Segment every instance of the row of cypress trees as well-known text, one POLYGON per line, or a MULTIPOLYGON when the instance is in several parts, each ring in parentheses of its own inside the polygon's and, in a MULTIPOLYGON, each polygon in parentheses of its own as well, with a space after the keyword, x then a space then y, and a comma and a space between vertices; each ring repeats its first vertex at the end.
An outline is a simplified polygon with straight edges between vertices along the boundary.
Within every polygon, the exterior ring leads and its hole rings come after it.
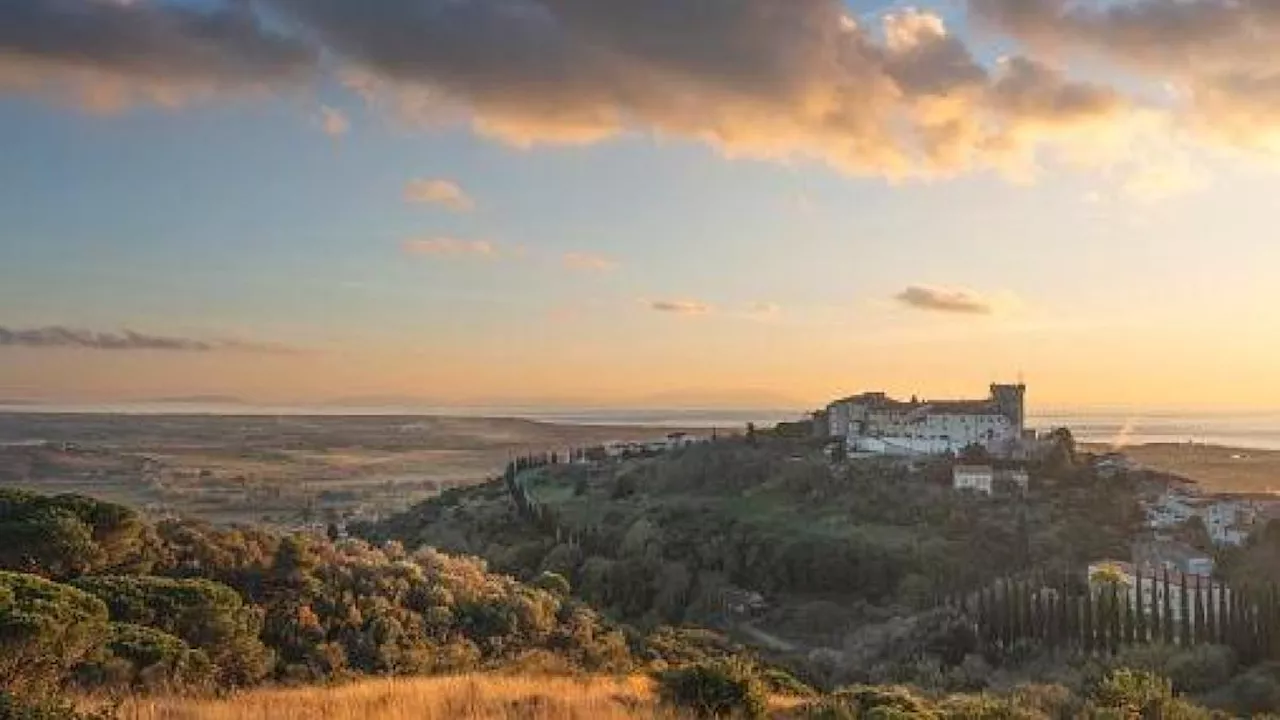
POLYGON ((1026 643, 1079 650, 1088 653, 1114 653, 1125 646, 1159 643, 1188 647, 1201 644, 1230 645, 1243 661, 1280 660, 1280 593, 1273 584, 1235 590, 1201 577, 1179 574, 1176 582, 1166 570, 1158 576, 1134 576, 1132 586, 1123 576, 1082 582, 1078 577, 1066 576, 1053 583, 1041 578, 1008 578, 975 593, 951 599, 950 604, 960 608, 973 621, 980 638, 990 649, 1007 651, 1026 643))

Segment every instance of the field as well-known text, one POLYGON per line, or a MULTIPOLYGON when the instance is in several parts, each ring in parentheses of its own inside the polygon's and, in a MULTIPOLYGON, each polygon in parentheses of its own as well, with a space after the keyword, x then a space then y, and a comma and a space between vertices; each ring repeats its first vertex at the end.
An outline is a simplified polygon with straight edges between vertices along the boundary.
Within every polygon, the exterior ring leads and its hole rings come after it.
MULTIPOLYGON (((576 678, 488 675, 380 680, 327 688, 309 688, 255 691, 219 700, 137 699, 124 704, 121 715, 125 720, 335 720, 507 720, 682 720, 688 716, 659 706, 651 679, 640 677, 615 678, 599 676, 576 678)), ((776 696, 770 703, 776 712, 783 712, 796 701, 776 696)))
POLYGON ((221 523, 259 523, 294 528, 384 516, 451 487, 469 485, 497 475, 511 456, 615 441, 640 441, 664 438, 669 429, 551 424, 516 419, 429 417, 351 416, 92 415, 0 413, 0 487, 15 487, 50 493, 78 493, 142 508, 151 516, 186 515, 221 523))
POLYGON ((129 720, 307 720, 318 717, 327 720, 361 720, 374 717, 389 720, 472 720, 508 718, 559 720, 629 720, 635 718, 676 718, 658 709, 650 683, 642 678, 588 678, 580 680, 561 678, 475 676, 371 681, 331 688, 309 688, 256 691, 221 700, 146 699, 132 701, 123 708, 122 716, 129 720))
POLYGON ((1135 462, 1154 470, 1191 479, 1199 484, 1208 492, 1253 493, 1280 493, 1280 452, 1274 451, 1242 449, 1210 445, 1189 444, 1149 444, 1126 447, 1122 451, 1135 462))

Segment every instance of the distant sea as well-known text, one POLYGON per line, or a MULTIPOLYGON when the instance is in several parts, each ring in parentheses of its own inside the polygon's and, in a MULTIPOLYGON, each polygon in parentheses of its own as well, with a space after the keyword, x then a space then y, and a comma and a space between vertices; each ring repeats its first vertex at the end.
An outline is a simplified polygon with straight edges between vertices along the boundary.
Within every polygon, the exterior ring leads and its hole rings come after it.
MULTIPOLYGON (((803 410, 772 408, 745 409, 627 408, 465 407, 407 406, 262 406, 246 404, 186 403, 162 403, 95 405, 0 404, 0 413, 78 413, 165 414, 365 416, 402 416, 509 417, 565 424, 638 425, 661 427, 692 427, 743 428, 748 422, 763 426, 805 418, 803 410)), ((1028 419, 1028 426, 1043 430, 1068 426, 1079 442, 1111 444, 1196 443, 1280 451, 1280 411, 1238 412, 1127 412, 1119 410, 1032 412, 1028 419)))

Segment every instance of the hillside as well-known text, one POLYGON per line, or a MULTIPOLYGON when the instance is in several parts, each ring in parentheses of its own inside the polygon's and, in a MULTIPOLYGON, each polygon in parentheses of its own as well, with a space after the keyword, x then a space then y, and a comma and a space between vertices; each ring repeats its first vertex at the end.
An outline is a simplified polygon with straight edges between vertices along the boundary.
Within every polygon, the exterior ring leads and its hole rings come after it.
MULTIPOLYGON (((937 605, 944 596, 985 586, 997 578, 1025 572, 1062 573, 1098 558, 1124 554, 1139 517, 1134 483, 1094 478, 1084 460, 1034 467, 1032 493, 979 497, 953 492, 947 462, 914 467, 874 460, 834 465, 811 443, 763 435, 754 445, 741 438, 694 446, 660 456, 536 468, 520 473, 518 483, 536 509, 533 518, 522 517, 503 482, 450 491, 384 522, 359 528, 372 539, 401 541, 408 547, 426 545, 485 557, 496 569, 529 579, 549 570, 567 578, 575 594, 615 618, 644 627, 683 623, 717 626, 763 649, 808 661, 816 650, 841 659, 869 626, 891 622, 937 605)), ((845 667, 833 679, 859 678, 868 668, 845 667)))
POLYGON ((429 548, 407 551, 397 543, 374 546, 358 540, 331 541, 303 535, 280 535, 254 528, 219 528, 193 521, 145 522, 131 509, 76 496, 46 496, 0 489, 0 695, 38 696, 64 691, 98 693, 227 691, 277 683, 318 683, 363 677, 447 674, 495 670, 568 674, 645 672, 691 662, 740 655, 740 650, 711 632, 665 627, 642 632, 612 621, 566 593, 566 581, 551 574, 527 584, 489 570, 481 559, 448 555, 429 548))

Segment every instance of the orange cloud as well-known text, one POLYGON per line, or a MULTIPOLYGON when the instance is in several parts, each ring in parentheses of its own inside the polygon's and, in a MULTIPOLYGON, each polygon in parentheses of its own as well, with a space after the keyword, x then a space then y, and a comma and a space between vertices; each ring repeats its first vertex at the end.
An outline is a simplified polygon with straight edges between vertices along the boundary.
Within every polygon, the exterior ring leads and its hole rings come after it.
POLYGON ((319 123, 321 128, 324 133, 332 137, 339 137, 345 135, 350 129, 350 122, 347 117, 341 110, 327 106, 321 106, 320 111, 319 123))
POLYGON ((569 252, 564 255, 562 261, 565 267, 572 270, 591 272, 610 272, 617 269, 620 265, 617 261, 602 255, 583 252, 569 252))
POLYGON ((465 240, 449 237, 436 237, 434 238, 410 239, 401 244, 403 251, 409 255, 428 256, 453 256, 457 257, 470 256, 486 258, 498 258, 501 254, 499 248, 492 242, 485 240, 465 240))
POLYGON ((407 183, 404 192, 405 201, 415 204, 434 204, 443 206, 458 212, 468 212, 474 209, 475 203, 471 197, 455 182, 443 179, 414 179, 407 183))
POLYGON ((428 13, 401 2, 372 14, 366 5, 338 0, 266 0, 315 34, 347 62, 346 75, 367 99, 430 125, 468 118, 478 132, 515 144, 596 142, 634 129, 707 141, 732 156, 817 159, 850 172, 896 176, 940 175, 1025 161, 1044 146, 1067 152, 1080 141, 1074 130, 1126 112, 1129 104, 1107 87, 1074 81, 1034 60, 1022 58, 1004 68, 988 69, 948 30, 939 15, 915 9, 888 12, 880 28, 860 26, 841 0, 737 0, 690 13, 687 0, 631 0, 559 1, 531 4, 528 12, 511 12, 508 4, 424 0, 428 13), (681 18, 681 32, 672 35, 670 18, 681 18))

